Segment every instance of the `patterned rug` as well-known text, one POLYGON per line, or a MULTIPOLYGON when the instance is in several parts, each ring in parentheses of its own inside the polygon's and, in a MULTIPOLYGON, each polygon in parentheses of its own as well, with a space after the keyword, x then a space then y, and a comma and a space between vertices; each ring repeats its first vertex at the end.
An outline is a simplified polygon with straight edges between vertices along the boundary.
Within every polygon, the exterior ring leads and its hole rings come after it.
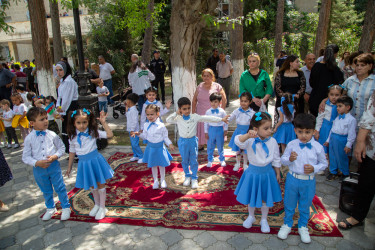
MULTIPOLYGON (((115 176, 107 184, 107 200, 106 205, 109 211, 104 219, 97 221, 93 218, 88 216, 89 211, 94 205, 93 199, 90 192, 75 188, 69 194, 72 210, 71 220, 76 221, 125 224, 143 226, 159 226, 180 229, 226 231, 245 232, 253 232, 260 233, 260 209, 256 210, 256 221, 250 230, 243 228, 242 223, 248 217, 247 207, 237 202, 234 192, 242 173, 232 171, 235 161, 235 157, 226 157, 227 167, 222 167, 218 164, 213 164, 213 168, 207 168, 207 154, 199 155, 199 188, 195 190, 183 186, 184 173, 180 164, 181 160, 180 155, 175 155, 171 165, 166 170, 166 180, 169 188, 155 190, 151 189, 153 184, 151 170, 147 168, 145 164, 139 164, 135 162, 129 162, 132 154, 116 152, 108 161, 115 170, 115 176)), ((342 235, 332 220, 319 199, 315 195, 311 209, 311 218, 308 225, 311 234, 317 236, 342 237, 342 235)), ((283 202, 278 202, 270 211, 268 219, 271 229, 271 233, 276 234, 283 223, 283 202)), ((298 211, 295 216, 295 226, 292 233, 297 234, 297 225, 298 211)), ((61 216, 57 214, 53 217, 58 220, 61 216)), ((282 192, 284 188, 284 178, 281 186, 282 192)))

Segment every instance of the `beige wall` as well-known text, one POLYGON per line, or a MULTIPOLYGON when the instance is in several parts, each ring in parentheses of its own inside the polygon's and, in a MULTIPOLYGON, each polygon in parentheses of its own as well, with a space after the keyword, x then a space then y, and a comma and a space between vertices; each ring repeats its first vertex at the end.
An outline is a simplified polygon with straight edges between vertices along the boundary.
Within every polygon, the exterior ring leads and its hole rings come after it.
POLYGON ((295 6, 299 11, 310 13, 317 12, 318 10, 317 8, 318 4, 318 0, 294 0, 295 6))

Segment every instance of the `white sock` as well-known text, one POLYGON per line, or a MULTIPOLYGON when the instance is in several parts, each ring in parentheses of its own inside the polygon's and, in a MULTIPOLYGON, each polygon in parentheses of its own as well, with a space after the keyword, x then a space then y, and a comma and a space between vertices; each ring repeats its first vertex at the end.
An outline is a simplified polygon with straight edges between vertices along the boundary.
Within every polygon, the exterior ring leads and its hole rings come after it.
POLYGON ((242 152, 243 156, 244 167, 247 166, 248 159, 246 154, 244 151, 243 154, 242 152))
POLYGON ((159 166, 160 175, 161 183, 164 179, 165 181, 165 167, 163 167, 159 166))
POLYGON ((100 203, 100 207, 103 208, 105 207, 106 197, 106 189, 105 187, 101 189, 98 189, 100 203))
POLYGON ((152 173, 154 181, 157 181, 158 179, 158 167, 156 166, 154 167, 152 167, 152 173))
POLYGON ((236 155, 236 164, 238 164, 239 166, 241 158, 241 154, 240 153, 236 155))
POLYGON ((250 216, 252 216, 254 219, 255 215, 254 217, 255 207, 252 207, 248 206, 249 217, 250 216))
POLYGON ((264 202, 261 208, 261 212, 262 216, 261 219, 263 220, 267 220, 269 210, 269 206, 268 208, 264 202))
POLYGON ((98 189, 92 189, 91 187, 91 190, 94 200, 95 205, 99 206, 100 205, 100 201, 98 189))

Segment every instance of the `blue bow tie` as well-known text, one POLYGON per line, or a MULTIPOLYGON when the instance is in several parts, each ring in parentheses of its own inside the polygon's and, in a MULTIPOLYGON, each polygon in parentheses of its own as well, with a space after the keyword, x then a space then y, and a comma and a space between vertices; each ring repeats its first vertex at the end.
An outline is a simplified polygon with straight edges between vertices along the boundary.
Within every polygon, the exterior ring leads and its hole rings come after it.
POLYGON ((36 131, 36 135, 38 136, 42 136, 40 135, 45 136, 46 134, 46 132, 44 131, 36 131))
POLYGON ((258 137, 256 139, 255 137, 254 143, 252 145, 253 150, 256 155, 256 144, 258 143, 262 143, 262 147, 265 152, 266 152, 268 158, 269 154, 269 150, 266 144, 264 143, 267 142, 270 138, 270 137, 266 139, 262 140, 258 137))
POLYGON ((249 113, 250 111, 250 109, 246 110, 246 111, 241 108, 239 108, 239 111, 243 113, 249 113))
POLYGON ((146 101, 147 106, 149 104, 156 104, 157 102, 157 100, 156 100, 152 102, 151 102, 147 100, 146 101))
POLYGON ((147 130, 149 130, 149 129, 152 125, 156 125, 156 123, 155 122, 151 122, 148 127, 147 130))
POLYGON ((339 115, 339 119, 344 119, 345 118, 345 114, 341 114, 343 115, 339 115))
POLYGON ((81 136, 90 137, 89 133, 81 132, 80 132, 77 137, 77 141, 79 144, 81 148, 82 144, 81 146, 82 142, 80 138, 81 136))
POLYGON ((184 120, 189 120, 190 119, 190 115, 185 116, 184 114, 183 116, 182 116, 184 120))
POLYGON ((310 150, 312 147, 311 143, 301 143, 299 144, 301 149, 303 149, 305 147, 309 148, 310 150))
POLYGON ((211 109, 212 114, 218 113, 217 114, 219 113, 219 109, 211 109))

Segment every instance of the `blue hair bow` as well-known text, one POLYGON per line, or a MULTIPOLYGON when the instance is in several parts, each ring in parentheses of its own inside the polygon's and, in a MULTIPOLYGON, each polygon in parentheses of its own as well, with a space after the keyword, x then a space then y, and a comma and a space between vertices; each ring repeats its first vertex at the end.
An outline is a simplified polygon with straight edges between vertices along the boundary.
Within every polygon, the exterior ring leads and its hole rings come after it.
POLYGON ((295 95, 297 94, 293 94, 292 97, 292 98, 293 103, 295 99, 295 95))
POLYGON ((73 116, 76 115, 77 111, 75 109, 72 113, 71 118, 75 117, 73 116))
POLYGON ((84 108, 83 107, 83 112, 84 112, 88 115, 90 115, 90 111, 84 108))
POLYGON ((332 84, 328 86, 328 89, 332 87, 334 84, 332 84))
POLYGON ((250 92, 250 93, 252 97, 253 99, 254 97, 254 96, 252 92, 250 92))
POLYGON ((258 112, 254 115, 256 116, 255 121, 259 121, 262 120, 261 114, 263 113, 260 112, 258 112))
POLYGON ((338 85, 343 89, 346 89, 344 88, 346 87, 341 84, 338 85))
POLYGON ((281 97, 281 104, 285 101, 285 97, 283 97, 285 96, 281 97))

